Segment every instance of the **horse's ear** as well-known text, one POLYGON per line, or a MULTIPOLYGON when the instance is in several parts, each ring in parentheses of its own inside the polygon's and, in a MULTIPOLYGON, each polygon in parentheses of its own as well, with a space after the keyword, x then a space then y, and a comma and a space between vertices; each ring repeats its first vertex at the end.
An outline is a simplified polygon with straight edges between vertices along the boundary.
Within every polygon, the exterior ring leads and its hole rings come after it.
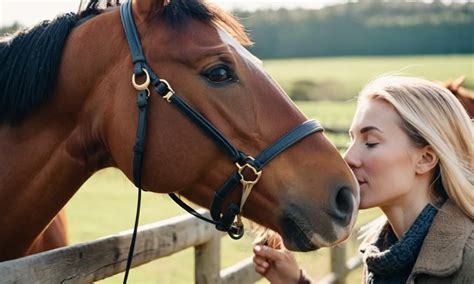
POLYGON ((462 76, 458 78, 453 81, 452 86, 454 90, 455 88, 456 92, 463 84, 465 80, 465 76, 462 76))
POLYGON ((448 80, 443 82, 439 81, 435 81, 436 84, 437 82, 437 84, 449 89, 450 89, 452 84, 452 80, 450 79, 448 80))
POLYGON ((133 11, 134 11, 138 21, 141 22, 145 22, 149 20, 152 16, 159 14, 163 11, 163 8, 167 6, 172 1, 170 0, 133 0, 132 5, 133 11))

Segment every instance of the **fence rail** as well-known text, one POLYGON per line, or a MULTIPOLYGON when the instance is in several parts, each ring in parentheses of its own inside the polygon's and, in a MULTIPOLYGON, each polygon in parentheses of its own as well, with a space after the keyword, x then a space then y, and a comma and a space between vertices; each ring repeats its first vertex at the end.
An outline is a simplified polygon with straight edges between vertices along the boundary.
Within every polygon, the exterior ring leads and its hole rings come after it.
MULTIPOLYGON (((189 215, 183 215, 159 222, 145 225, 139 227, 133 262, 133 267, 170 255, 190 247, 195 247, 195 283, 219 283, 232 284, 253 283, 261 278, 254 270, 251 256, 228 268, 220 270, 220 240, 223 234, 215 230, 214 226, 189 215)), ((7 283, 70 283, 88 283, 106 278, 124 271, 128 254, 128 250, 132 234, 131 230, 93 241, 70 246, 0 263, 0 283, 7 283)), ((332 273, 323 279, 323 283, 344 283, 344 279, 348 272, 360 265, 360 259, 352 258, 346 264, 344 246, 339 246, 332 249, 331 257, 332 261, 332 273)), ((210 217, 208 211, 200 209, 199 212, 210 217)))
MULTIPOLYGON (((346 253, 346 248, 347 244, 345 243, 340 245, 330 248, 331 252, 331 273, 330 273, 322 278, 318 283, 324 284, 328 284, 332 283, 337 284, 344 284, 347 276, 350 272, 356 269, 362 265, 362 259, 358 256, 354 256, 347 260, 346 253)), ((356 241, 352 236, 350 241, 356 241)))
MULTIPOLYGON (((0 263, 0 277, 2 283, 30 283, 33 279, 40 283, 87 283, 100 280, 124 271, 130 242, 132 234, 131 230, 111 236, 92 241, 0 263)), ((221 276, 228 283, 250 283, 259 278, 248 263, 238 264, 241 269, 229 268, 220 273, 220 239, 222 234, 216 231, 213 226, 190 215, 176 217, 160 222, 140 226, 137 239, 133 262, 134 267, 194 246, 196 247, 196 283, 221 283, 221 276)), ((200 209, 200 213, 210 216, 208 212, 200 209)))
POLYGON ((341 134, 348 135, 348 129, 346 128, 342 128, 328 127, 324 127, 326 132, 333 134, 341 134))
POLYGON ((336 148, 340 151, 343 151, 347 149, 347 145, 348 129, 346 128, 329 127, 325 126, 325 132, 335 137, 341 137, 344 139, 336 139, 334 140, 336 148))

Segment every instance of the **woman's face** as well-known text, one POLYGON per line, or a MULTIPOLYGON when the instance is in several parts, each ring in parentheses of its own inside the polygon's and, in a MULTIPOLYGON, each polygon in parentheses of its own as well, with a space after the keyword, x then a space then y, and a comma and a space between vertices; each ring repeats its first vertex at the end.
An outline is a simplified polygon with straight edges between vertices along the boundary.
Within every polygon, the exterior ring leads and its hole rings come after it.
POLYGON ((359 106, 354 117, 350 130, 351 142, 345 154, 345 159, 353 171, 360 185, 360 208, 382 207, 404 201, 414 186, 416 174, 415 169, 417 155, 419 150, 415 147, 401 128, 401 119, 393 107, 383 99, 373 99, 359 106))

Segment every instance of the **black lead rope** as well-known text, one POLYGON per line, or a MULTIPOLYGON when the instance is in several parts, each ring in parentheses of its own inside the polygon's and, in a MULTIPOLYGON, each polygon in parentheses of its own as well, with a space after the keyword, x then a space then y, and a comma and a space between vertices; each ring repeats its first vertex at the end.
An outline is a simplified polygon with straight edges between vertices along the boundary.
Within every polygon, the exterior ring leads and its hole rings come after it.
POLYGON ((141 194, 142 190, 141 181, 141 172, 143 157, 145 146, 145 139, 147 120, 148 106, 149 90, 143 90, 138 92, 137 98, 138 116, 138 124, 137 128, 135 146, 134 144, 133 175, 134 183, 137 188, 138 192, 138 196, 135 221, 133 232, 130 246, 127 261, 125 273, 123 283, 126 284, 131 266, 133 258, 135 245, 137 236, 137 232, 139 221, 140 212, 141 204, 141 194))
POLYGON ((135 244, 137 235, 137 231, 139 222, 140 211, 141 205, 141 188, 138 188, 138 197, 136 213, 135 222, 133 231, 132 238, 129 250, 126 267, 123 283, 126 284, 131 266, 133 258, 135 244))

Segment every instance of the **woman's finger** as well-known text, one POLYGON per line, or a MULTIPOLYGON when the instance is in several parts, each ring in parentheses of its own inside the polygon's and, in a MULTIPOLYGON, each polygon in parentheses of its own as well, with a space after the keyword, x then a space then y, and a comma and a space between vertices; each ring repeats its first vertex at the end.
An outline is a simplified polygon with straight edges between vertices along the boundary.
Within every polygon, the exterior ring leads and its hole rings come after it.
POLYGON ((263 258, 256 256, 254 256, 253 261, 255 265, 255 271, 263 276, 267 273, 269 267, 269 263, 263 258))
POLYGON ((283 259, 284 255, 282 251, 271 248, 267 246, 257 245, 254 248, 254 254, 260 257, 265 258, 271 261, 278 261, 283 259))
POLYGON ((253 261, 256 265, 266 268, 268 268, 270 266, 269 262, 265 258, 257 256, 254 256, 253 261))

